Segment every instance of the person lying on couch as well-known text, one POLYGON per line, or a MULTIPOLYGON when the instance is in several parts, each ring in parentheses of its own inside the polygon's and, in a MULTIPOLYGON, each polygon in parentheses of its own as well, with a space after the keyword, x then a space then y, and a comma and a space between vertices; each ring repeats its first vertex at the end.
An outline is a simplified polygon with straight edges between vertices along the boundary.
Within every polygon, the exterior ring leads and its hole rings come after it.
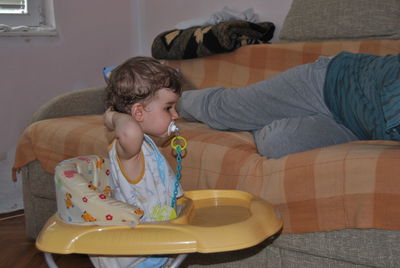
POLYGON ((253 134, 258 151, 261 155, 271 158, 278 158, 289 154, 326 146, 360 140, 400 140, 400 54, 383 56, 358 53, 342 52, 334 57, 320 56, 316 62, 297 66, 263 81, 248 86, 237 88, 218 87, 199 90, 190 90, 184 92, 178 104, 180 116, 191 121, 200 121, 218 130, 249 131, 253 134))

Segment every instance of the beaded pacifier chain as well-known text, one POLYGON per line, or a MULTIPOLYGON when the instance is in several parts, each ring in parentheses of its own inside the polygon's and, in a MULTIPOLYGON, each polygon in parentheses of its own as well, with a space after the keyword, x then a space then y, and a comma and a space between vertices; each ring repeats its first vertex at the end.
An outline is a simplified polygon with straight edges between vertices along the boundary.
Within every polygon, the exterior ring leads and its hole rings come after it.
POLYGON ((175 150, 177 154, 176 159, 177 163, 176 170, 176 179, 171 206, 173 208, 175 207, 181 178, 182 163, 182 152, 186 149, 187 145, 187 140, 181 136, 179 134, 179 130, 178 128, 173 121, 172 121, 168 129, 168 133, 169 135, 173 132, 175 133, 175 137, 171 140, 171 147, 175 150))

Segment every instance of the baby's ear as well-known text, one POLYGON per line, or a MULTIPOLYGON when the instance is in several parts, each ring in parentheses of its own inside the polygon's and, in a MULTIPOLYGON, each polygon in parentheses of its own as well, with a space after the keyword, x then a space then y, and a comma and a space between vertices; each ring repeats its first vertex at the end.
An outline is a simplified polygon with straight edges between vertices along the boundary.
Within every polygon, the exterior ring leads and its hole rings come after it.
POLYGON ((131 106, 131 115, 136 121, 141 122, 143 120, 144 108, 143 104, 141 103, 136 103, 131 106))

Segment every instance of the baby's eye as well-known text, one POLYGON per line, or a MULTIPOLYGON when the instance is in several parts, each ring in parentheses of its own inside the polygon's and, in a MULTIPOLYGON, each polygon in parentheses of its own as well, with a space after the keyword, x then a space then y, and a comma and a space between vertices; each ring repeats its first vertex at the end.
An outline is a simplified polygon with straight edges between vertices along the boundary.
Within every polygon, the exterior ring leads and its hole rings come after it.
POLYGON ((168 111, 172 109, 172 106, 168 106, 164 108, 167 112, 168 111))

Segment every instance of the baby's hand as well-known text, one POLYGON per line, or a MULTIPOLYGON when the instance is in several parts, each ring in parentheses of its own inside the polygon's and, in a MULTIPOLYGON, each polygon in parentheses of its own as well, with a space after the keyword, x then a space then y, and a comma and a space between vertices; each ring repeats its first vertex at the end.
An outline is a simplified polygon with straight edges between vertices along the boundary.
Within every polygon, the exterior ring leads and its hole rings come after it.
POLYGON ((111 108, 108 108, 104 114, 103 116, 103 120, 106 127, 111 131, 115 130, 114 129, 114 125, 112 119, 113 119, 113 115, 117 112, 111 110, 111 108))

